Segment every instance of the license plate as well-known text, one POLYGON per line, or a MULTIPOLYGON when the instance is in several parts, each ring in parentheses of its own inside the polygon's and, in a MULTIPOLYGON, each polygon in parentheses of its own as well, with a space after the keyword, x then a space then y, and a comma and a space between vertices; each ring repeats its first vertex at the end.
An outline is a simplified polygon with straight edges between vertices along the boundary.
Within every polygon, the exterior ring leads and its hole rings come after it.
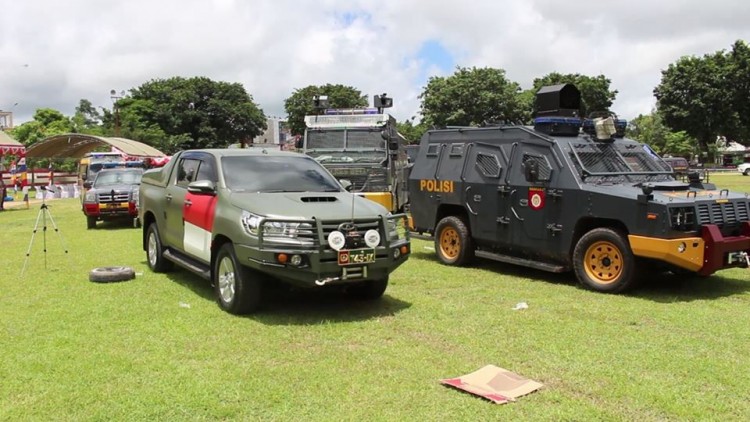
POLYGON ((338 264, 341 266, 353 265, 370 263, 375 262, 375 249, 357 249, 355 250, 342 250, 338 252, 338 264))
POLYGON ((100 209, 115 209, 124 208, 126 207, 125 204, 119 203, 109 203, 105 204, 100 204, 100 209))

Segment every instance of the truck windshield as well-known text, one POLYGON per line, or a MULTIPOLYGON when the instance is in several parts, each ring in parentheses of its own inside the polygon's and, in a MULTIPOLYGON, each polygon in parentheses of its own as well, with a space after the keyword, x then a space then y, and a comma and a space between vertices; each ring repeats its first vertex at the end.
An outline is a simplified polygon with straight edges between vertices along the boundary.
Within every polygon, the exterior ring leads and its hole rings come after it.
POLYGON ((662 180, 671 178, 671 168, 646 145, 634 143, 615 142, 613 143, 587 143, 583 144, 571 143, 570 156, 581 178, 589 182, 602 182, 609 181, 616 182, 631 181, 636 182, 662 180))
POLYGON ((381 136, 379 128, 370 128, 368 129, 331 129, 321 130, 309 129, 307 133, 306 153, 315 158, 322 163, 378 163, 386 159, 385 142, 381 136))
POLYGON ((102 171, 97 174, 94 184, 95 187, 100 187, 114 185, 130 185, 139 184, 141 181, 142 171, 130 170, 132 171, 102 171))
POLYGON ((341 188, 337 181, 318 163, 307 157, 279 156, 231 156, 222 158, 222 166, 225 182, 228 188, 233 191, 252 192, 340 192, 341 188))

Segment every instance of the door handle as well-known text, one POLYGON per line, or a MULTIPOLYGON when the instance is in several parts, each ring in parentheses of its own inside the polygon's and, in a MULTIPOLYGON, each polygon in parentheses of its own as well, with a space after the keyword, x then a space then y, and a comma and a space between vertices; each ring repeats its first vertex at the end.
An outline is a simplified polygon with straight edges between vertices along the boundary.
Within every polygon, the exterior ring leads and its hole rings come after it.
POLYGON ((192 201, 188 199, 187 201, 186 199, 184 203, 185 207, 189 207, 192 206, 192 201))
POLYGON ((167 202, 171 202, 172 198, 172 195, 167 193, 165 197, 167 202))

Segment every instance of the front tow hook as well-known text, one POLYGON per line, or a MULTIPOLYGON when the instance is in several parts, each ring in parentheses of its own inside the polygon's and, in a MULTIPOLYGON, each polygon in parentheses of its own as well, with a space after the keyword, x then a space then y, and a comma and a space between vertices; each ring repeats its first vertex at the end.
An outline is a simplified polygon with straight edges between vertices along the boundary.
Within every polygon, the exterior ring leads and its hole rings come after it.
POLYGON ((327 277, 329 278, 320 279, 315 281, 315 284, 318 286, 323 286, 328 283, 331 282, 340 280, 340 277, 327 277))

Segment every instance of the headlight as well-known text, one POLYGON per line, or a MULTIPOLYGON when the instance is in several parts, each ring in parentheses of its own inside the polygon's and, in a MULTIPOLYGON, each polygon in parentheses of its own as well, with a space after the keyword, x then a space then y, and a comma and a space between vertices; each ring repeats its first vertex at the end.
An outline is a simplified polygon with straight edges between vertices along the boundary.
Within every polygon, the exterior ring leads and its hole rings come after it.
POLYGON ((263 225, 264 229, 264 237, 273 237, 296 238, 299 236, 310 236, 313 234, 312 225, 308 223, 278 222, 267 222, 263 225))
POLYGON ((258 230, 259 224, 261 220, 261 216, 245 211, 243 211, 241 215, 241 223, 246 232, 252 235, 258 236, 258 230))
POLYGON ((389 241, 399 240, 398 226, 400 220, 392 219, 390 212, 387 216, 388 217, 386 229, 389 241))
POLYGON ((96 192, 92 190, 90 190, 86 192, 84 200, 86 202, 96 202, 96 192))
POLYGON ((133 201, 136 205, 137 207, 139 204, 139 190, 134 190, 132 194, 132 203, 133 201))

